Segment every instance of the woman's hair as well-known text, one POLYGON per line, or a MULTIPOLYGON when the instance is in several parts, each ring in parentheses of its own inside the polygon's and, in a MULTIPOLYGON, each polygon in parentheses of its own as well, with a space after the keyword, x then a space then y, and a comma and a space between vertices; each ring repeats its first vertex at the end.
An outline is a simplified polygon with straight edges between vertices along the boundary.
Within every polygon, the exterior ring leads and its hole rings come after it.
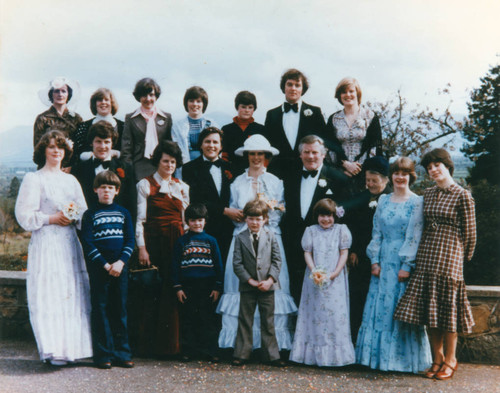
POLYGON ((289 69, 282 75, 280 83, 280 87, 283 93, 285 93, 285 86, 287 81, 289 80, 302 81, 302 95, 304 95, 307 91, 309 87, 308 80, 306 76, 300 71, 292 68, 293 69, 289 69))
POLYGON ((316 221, 317 222, 319 215, 333 215, 336 220, 338 218, 336 212, 337 205, 336 204, 333 200, 326 198, 320 200, 314 205, 313 209, 313 213, 314 221, 316 221))
POLYGON ((204 139, 210 135, 214 134, 218 134, 220 137, 221 147, 222 149, 223 137, 223 131, 222 131, 216 127, 207 127, 200 132, 198 140, 198 148, 201 152, 201 147, 204 140, 204 139))
MULTIPOLYGON (((68 102, 71 100, 73 93, 73 89, 67 84, 63 86, 66 86, 68 93, 68 97, 66 102, 68 102)), ((51 103, 53 103, 53 93, 56 88, 55 87, 51 87, 48 92, 48 96, 51 103)))
POLYGON ((157 99, 161 96, 161 90, 160 86, 156 82, 156 81, 151 78, 143 78, 136 83, 133 93, 134 96, 137 101, 140 102, 140 98, 147 96, 150 92, 154 92, 157 99))
POLYGON ((447 167, 449 171, 451 176, 453 176, 454 168, 454 164, 448 151, 442 148, 436 148, 427 153, 422 157, 421 164, 425 169, 428 174, 427 168, 429 164, 434 163, 441 163, 447 167))
POLYGON ((91 145, 96 137, 99 137, 101 139, 105 139, 112 138, 112 145, 114 145, 118 137, 118 135, 113 126, 109 122, 105 121, 99 121, 98 123, 92 124, 88 131, 87 138, 87 144, 91 145))
POLYGON ((235 109, 238 110, 239 105, 253 105, 255 111, 257 108, 257 103, 256 96, 252 93, 248 91, 241 91, 236 95, 235 100, 235 109))
MULTIPOLYGON (((267 159, 269 163, 271 161, 273 157, 272 153, 264 151, 264 154, 266 161, 267 159)), ((248 156, 249 151, 244 151, 243 153, 243 157, 246 163, 247 161, 248 163, 248 156)))
POLYGON ((109 89, 105 88, 98 88, 92 95, 90 99, 90 108, 93 115, 97 115, 97 109, 96 105, 97 101, 101 101, 102 100, 107 96, 109 96, 111 103, 111 114, 114 115, 117 113, 118 109, 118 105, 115 97, 111 91, 109 89))
POLYGON ((389 176, 392 183, 392 175, 396 172, 400 171, 408 174, 410 179, 409 180, 409 185, 411 185, 417 180, 417 175, 415 169, 415 164, 413 160, 407 157, 399 157, 390 165, 389 172, 389 176))
POLYGON ((243 213, 244 217, 257 217, 262 216, 265 218, 269 217, 268 216, 268 211, 269 209, 267 203, 259 199, 255 199, 255 200, 250 201, 244 206, 243 213))
POLYGON ((63 160, 61 164, 63 168, 69 161, 71 157, 72 153, 72 149, 68 143, 66 137, 61 131, 57 130, 48 130, 41 138, 37 145, 35 146, 34 151, 33 160, 38 166, 40 168, 44 166, 46 162, 46 148, 49 146, 51 139, 54 139, 57 146, 64 149, 64 156, 63 160))
POLYGON ((204 220, 208 219, 208 212, 206 206, 202 203, 191 203, 186 209, 184 213, 185 218, 186 222, 191 219, 191 220, 203 218, 206 219, 204 220))
POLYGON ((188 88, 185 93, 183 100, 184 107, 187 113, 188 111, 188 100, 201 99, 203 103, 203 107, 202 111, 204 114, 208 105, 208 95, 206 91, 201 87, 197 86, 193 86, 193 87, 188 88))
POLYGON ((161 140, 155 149, 151 158, 151 163, 157 168, 164 153, 172 157, 176 160, 176 168, 180 168, 183 164, 182 159, 182 153, 179 147, 176 142, 171 141, 167 140, 161 140))
POLYGON ((93 183, 93 188, 96 189, 103 185, 110 185, 115 186, 117 190, 121 187, 121 182, 118 176, 113 172, 109 170, 105 170, 96 175, 96 176, 93 183))
POLYGON ((343 105, 343 104, 341 100, 341 94, 345 92, 350 85, 352 85, 355 87, 357 96, 358 104, 362 103, 361 102, 362 93, 361 88, 358 81, 354 78, 350 77, 344 77, 338 84, 335 91, 335 97, 339 102, 339 103, 343 105))

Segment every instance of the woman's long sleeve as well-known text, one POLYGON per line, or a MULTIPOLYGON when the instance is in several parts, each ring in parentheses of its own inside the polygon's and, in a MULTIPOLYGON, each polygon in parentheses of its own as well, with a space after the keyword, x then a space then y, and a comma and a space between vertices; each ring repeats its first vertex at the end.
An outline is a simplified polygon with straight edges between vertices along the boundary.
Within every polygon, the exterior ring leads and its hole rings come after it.
POLYGON ((22 182, 15 205, 15 216, 20 226, 27 231, 34 231, 39 229, 44 225, 49 225, 49 215, 40 211, 41 191, 42 186, 38 174, 31 172, 26 174, 22 182))
POLYGON ((144 224, 146 220, 147 208, 147 199, 150 193, 150 187, 149 183, 147 179, 142 179, 137 185, 137 212, 136 229, 135 233, 136 237, 136 243, 138 247, 145 246, 144 229, 144 224))
POLYGON ((366 251, 367 256, 371 259, 371 264, 380 264, 380 255, 381 247, 383 236, 380 223, 380 218, 381 210, 385 204, 386 198, 391 196, 383 195, 379 199, 378 205, 375 213, 373 218, 373 222, 372 239, 369 244, 366 251))
POLYGON ((423 225, 424 221, 423 214, 423 197, 416 197, 414 205, 412 209, 410 218, 405 235, 405 240, 398 254, 401 261, 401 269, 410 273, 415 267, 415 261, 423 230, 423 225))

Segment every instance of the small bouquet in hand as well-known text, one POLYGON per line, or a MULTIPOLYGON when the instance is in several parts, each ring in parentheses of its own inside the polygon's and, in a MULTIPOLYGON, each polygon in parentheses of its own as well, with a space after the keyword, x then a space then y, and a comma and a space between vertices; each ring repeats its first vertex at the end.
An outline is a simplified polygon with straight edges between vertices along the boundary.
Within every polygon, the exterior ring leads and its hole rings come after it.
POLYGON ((257 193, 257 198, 265 202, 270 210, 276 210, 282 212, 286 211, 283 203, 278 203, 280 202, 275 199, 268 199, 264 193, 257 193))
POLYGON ((77 221, 80 217, 80 210, 78 205, 74 202, 71 202, 66 205, 62 206, 61 210, 66 218, 67 218, 72 221, 77 221))
POLYGON ((324 288, 329 281, 328 275, 326 270, 322 267, 315 267, 311 272, 310 276, 309 277, 313 282, 315 286, 321 289, 324 288))

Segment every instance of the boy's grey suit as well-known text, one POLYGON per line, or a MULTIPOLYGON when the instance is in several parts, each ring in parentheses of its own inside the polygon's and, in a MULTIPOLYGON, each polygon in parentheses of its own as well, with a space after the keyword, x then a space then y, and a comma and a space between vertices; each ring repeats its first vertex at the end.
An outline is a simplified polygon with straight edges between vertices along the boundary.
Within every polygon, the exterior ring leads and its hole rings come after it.
POLYGON ((281 266, 281 257, 279 245, 272 231, 264 227, 260 231, 258 242, 258 251, 256 256, 253 246, 249 229, 245 230, 236 236, 233 259, 233 269, 240 281, 240 307, 238 319, 238 330, 236 339, 234 357, 247 360, 251 355, 253 344, 253 337, 252 328, 256 306, 258 305, 261 322, 261 345, 262 353, 272 361, 280 359, 278 346, 275 334, 274 321, 274 290, 279 288, 279 274, 281 266), (247 283, 251 277, 259 282, 267 279, 273 277, 274 283, 268 292, 263 292, 247 283))

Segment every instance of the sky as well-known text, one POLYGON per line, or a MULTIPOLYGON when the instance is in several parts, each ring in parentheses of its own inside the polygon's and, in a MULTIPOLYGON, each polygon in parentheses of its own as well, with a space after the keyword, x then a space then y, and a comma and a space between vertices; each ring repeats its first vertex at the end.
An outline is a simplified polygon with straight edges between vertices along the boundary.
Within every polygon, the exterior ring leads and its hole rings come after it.
POLYGON ((450 82, 453 100, 451 112, 465 114, 470 89, 477 87, 489 68, 500 61, 500 31, 498 24, 500 0, 414 0, 410 1, 386 0, 307 0, 239 0, 141 0, 0 0, 0 134, 18 126, 33 126, 36 115, 47 109, 38 98, 38 91, 57 75, 79 81, 82 95, 72 106, 85 119, 90 119, 89 98, 98 87, 108 87, 115 93, 120 107, 117 117, 122 119, 139 105, 131 95, 136 81, 146 76, 156 79, 163 91, 157 106, 173 114, 174 120, 185 115, 182 101, 185 90, 192 85, 201 85, 209 94, 207 113, 224 114, 229 119, 235 115, 234 98, 238 91, 249 90, 256 94, 258 103, 255 119, 262 123, 267 111, 284 101, 279 86, 280 75, 290 67, 301 69, 309 78, 310 88, 303 100, 321 107, 326 117, 341 108, 334 98, 335 85, 345 76, 356 77, 361 84, 364 101, 386 101, 400 89, 410 104, 444 108, 449 102, 436 92, 450 82))

